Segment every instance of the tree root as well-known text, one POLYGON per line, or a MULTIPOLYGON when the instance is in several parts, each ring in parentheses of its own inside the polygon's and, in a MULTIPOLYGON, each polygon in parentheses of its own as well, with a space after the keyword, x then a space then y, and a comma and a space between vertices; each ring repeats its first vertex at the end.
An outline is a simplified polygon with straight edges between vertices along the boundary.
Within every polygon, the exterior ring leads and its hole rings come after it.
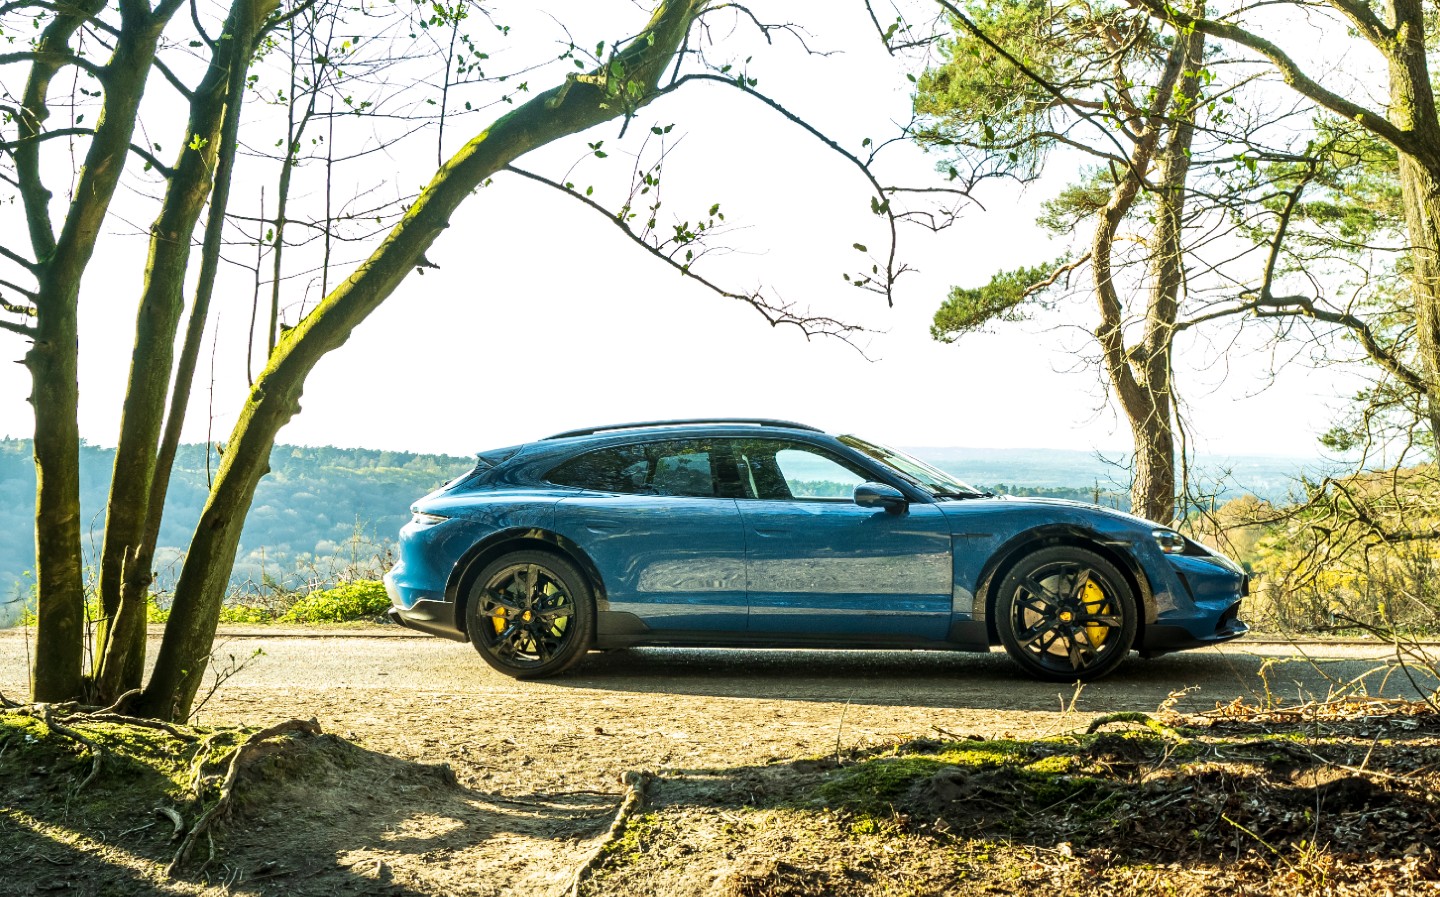
MULTIPOLYGON (((167 878, 176 878, 179 872, 202 835, 207 835, 211 824, 229 810, 240 770, 245 759, 265 740, 284 734, 300 734, 319 735, 321 731, 319 724, 313 719, 308 721, 292 719, 253 733, 233 751, 230 757, 226 775, 217 801, 201 814, 185 837, 171 862, 164 871, 167 878)), ((203 760, 197 755, 196 772, 203 766, 203 760)), ((195 788, 199 791, 199 778, 197 774, 195 788)))
POLYGON ((178 840, 183 836, 185 829, 185 825, 182 815, 172 808, 161 806, 154 807, 154 814, 165 818, 170 821, 174 829, 170 841, 178 840))
POLYGON ((1098 717, 1091 722, 1087 730, 1087 734, 1093 734, 1100 729, 1109 724, 1122 722, 1142 725, 1159 735, 1165 738, 1179 742, 1189 741, 1179 731, 1158 721, 1148 714, 1143 712, 1115 712, 1098 717))
POLYGON ((607 833, 572 874, 567 892, 572 897, 579 897, 581 887, 599 865, 608 848, 622 836, 629 822, 644 804, 647 789, 654 777, 650 772, 630 770, 622 774, 621 779, 626 788, 621 804, 607 833))
POLYGON ((0 708, 7 709, 21 708, 22 704, 11 700, 2 693, 0 693, 0 708))
MULTIPOLYGON (((100 772, 105 751, 91 739, 72 728, 61 723, 53 718, 52 705, 40 704, 35 706, 39 713, 39 717, 49 730, 81 744, 89 751, 92 759, 90 771, 74 789, 76 795, 91 783, 100 772)), ((32 711, 26 715, 35 716, 32 711)))
POLYGON ((108 711, 99 711, 94 713, 74 714, 65 718, 63 722, 106 722, 152 729, 166 732, 177 739, 189 743, 197 742, 200 737, 192 732, 187 732, 172 724, 157 720, 130 716, 108 711))

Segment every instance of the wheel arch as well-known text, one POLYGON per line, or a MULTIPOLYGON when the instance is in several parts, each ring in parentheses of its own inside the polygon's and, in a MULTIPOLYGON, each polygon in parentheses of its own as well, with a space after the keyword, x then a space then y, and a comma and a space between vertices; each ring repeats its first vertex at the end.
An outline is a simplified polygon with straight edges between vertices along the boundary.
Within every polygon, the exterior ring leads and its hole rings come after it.
POLYGON ((494 533, 472 546, 455 565, 446 586, 446 597, 454 605, 457 624, 463 633, 466 628, 466 617, 470 586, 484 567, 497 558, 512 551, 539 550, 558 555, 573 564, 585 578, 597 603, 605 598, 603 581, 593 560, 572 540, 549 530, 531 527, 507 529, 494 533))
POLYGON ((1060 546, 1074 547, 1094 552, 1114 565, 1126 579, 1141 608, 1135 642, 1139 645, 1146 626, 1155 619, 1156 610, 1151 586, 1141 567, 1127 549, 1129 542, 1108 538, 1090 529, 1072 524, 1054 524, 1038 527, 1015 536, 994 553, 982 568, 977 591, 976 610, 983 615, 989 641, 992 645, 1001 643, 993 616, 999 585, 1011 569, 1026 556, 1042 549, 1060 546))

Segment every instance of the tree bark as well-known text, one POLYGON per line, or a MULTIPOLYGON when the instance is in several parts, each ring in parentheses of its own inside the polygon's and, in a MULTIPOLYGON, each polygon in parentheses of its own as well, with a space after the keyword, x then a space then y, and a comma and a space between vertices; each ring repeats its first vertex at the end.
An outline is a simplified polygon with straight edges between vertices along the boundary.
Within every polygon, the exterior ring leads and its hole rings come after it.
POLYGON ((1390 87, 1389 120, 1407 134, 1413 135, 1416 148, 1424 152, 1399 152, 1400 185, 1409 238, 1412 267, 1411 284, 1421 375, 1426 385, 1425 407, 1430 431, 1436 445, 1440 447, 1440 125, 1426 57, 1424 11, 1420 0, 1392 0, 1389 12, 1394 37, 1381 47, 1387 58, 1390 87))
POLYGON ((1178 35, 1138 140, 1130 155, 1131 170, 1117 185, 1100 217, 1091 247, 1093 272, 1102 325, 1096 331, 1107 376, 1132 431, 1134 449, 1131 494, 1131 513, 1166 524, 1174 517, 1175 469, 1170 354, 1178 308, 1178 292, 1184 276, 1180 234, 1199 71, 1204 38, 1192 32, 1178 35), (1117 231, 1142 188, 1138 173, 1148 173, 1154 165, 1160 174, 1156 229, 1151 255, 1152 285, 1142 341, 1132 348, 1126 345, 1124 307, 1113 279, 1112 258, 1117 231), (1170 138, 1157 154, 1158 143, 1167 132, 1170 138))
POLYGON ((1171 523, 1175 516, 1176 482, 1175 416, 1172 359, 1180 293, 1184 280, 1182 232, 1194 133, 1194 122, 1205 43, 1204 34, 1192 31, 1176 37, 1185 55, 1168 118, 1168 139, 1156 162, 1156 214, 1150 259, 1151 287, 1142 342, 1135 354, 1137 385, 1147 400, 1130 421, 1135 444, 1131 502, 1132 513, 1162 523, 1171 523))
POLYGON ((140 700, 141 711, 164 719, 186 718, 204 673, 244 519, 258 482, 268 470, 268 456, 280 429, 297 412, 305 378, 322 357, 345 342, 354 328, 387 298, 416 265, 426 263, 424 253, 447 226, 455 209, 494 173, 528 151, 629 113, 653 98, 657 84, 708 0, 668 0, 659 4, 647 28, 605 67, 546 91, 496 121, 446 162, 374 253, 280 341, 257 380, 235 426, 183 566, 154 673, 140 700))
MULTIPOLYGON (((105 93, 103 107, 58 238, 52 235, 48 209, 50 196, 40 177, 38 151, 33 159, 16 158, 37 262, 36 338, 24 361, 34 382, 30 400, 35 410, 34 456, 37 473, 36 530, 36 576, 39 593, 36 663, 31 687, 35 700, 52 701, 82 697, 85 611, 79 504, 78 363, 78 290, 127 157, 138 110, 165 18, 164 7, 152 14, 147 5, 123 2, 121 36, 102 76, 105 93)), ((38 134, 46 116, 45 95, 56 68, 44 69, 37 63, 26 86, 23 133, 38 134)), ((41 38, 53 52, 68 52, 68 41, 82 15, 53 34, 50 30, 67 22, 59 16, 41 38)))
MULTIPOLYGON (((235 65, 247 70, 261 26, 277 4, 276 0, 235 0, 207 71, 191 98, 186 145, 180 150, 160 211, 151 229, 150 248, 136 326, 136 342, 127 386, 112 477, 101 560, 94 676, 98 702, 107 704, 143 682, 148 589, 166 488, 157 488, 157 447, 166 406, 192 237, 211 190, 226 119, 239 114, 244 82, 231 77, 235 65), (203 143, 196 149, 190 145, 197 136, 203 143)), ((183 421, 184 404, 171 411, 183 421)), ((161 480, 167 484, 171 455, 161 480)))

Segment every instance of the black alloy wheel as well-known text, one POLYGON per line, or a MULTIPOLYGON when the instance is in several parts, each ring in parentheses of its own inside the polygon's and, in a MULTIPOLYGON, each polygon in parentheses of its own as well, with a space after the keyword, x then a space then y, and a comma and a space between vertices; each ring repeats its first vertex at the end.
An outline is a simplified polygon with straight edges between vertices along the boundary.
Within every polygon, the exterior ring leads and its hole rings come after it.
POLYGON ((583 575, 570 563, 557 555, 542 551, 519 551, 502 556, 486 566, 474 581, 466 608, 467 628, 471 641, 486 662, 503 674, 523 679, 551 676, 566 670, 582 658, 593 642, 594 612, 591 591, 583 575))
POLYGON ((1109 561, 1089 550, 1065 546, 1043 549, 1021 559, 1002 580, 995 608, 995 621, 1000 638, 1010 656, 1030 675, 1050 681, 1094 680, 1111 673, 1126 657, 1135 639, 1138 626, 1137 602, 1125 578, 1109 561))

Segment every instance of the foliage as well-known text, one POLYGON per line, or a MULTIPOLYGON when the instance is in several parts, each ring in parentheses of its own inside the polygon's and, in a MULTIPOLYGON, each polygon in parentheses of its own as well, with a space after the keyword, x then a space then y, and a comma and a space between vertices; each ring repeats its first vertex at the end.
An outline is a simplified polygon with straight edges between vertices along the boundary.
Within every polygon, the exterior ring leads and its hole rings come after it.
POLYGON ((1309 494, 1295 503, 1276 506, 1250 497, 1231 501, 1190 524, 1194 536, 1229 552, 1252 573, 1252 597, 1241 607, 1248 621, 1266 631, 1299 634, 1323 633, 1440 634, 1440 550, 1428 539, 1387 539, 1385 534, 1404 526, 1409 531, 1433 531, 1440 522, 1440 483, 1431 464, 1399 471, 1383 471, 1308 484, 1309 494))
POLYGON ((1069 261, 1068 257, 1058 261, 997 273, 985 286, 978 288, 952 287, 948 298, 935 313, 930 332, 933 339, 945 343, 953 343, 962 335, 980 330, 994 321, 1014 322, 1025 319, 1026 313, 1022 306, 1028 300, 1040 301, 1045 290, 1064 264, 1069 261))
POLYGON ((312 593, 294 604, 278 620, 284 623, 333 623, 375 619, 383 616, 391 605, 383 583, 376 581, 359 581, 340 585, 334 588, 312 593))

